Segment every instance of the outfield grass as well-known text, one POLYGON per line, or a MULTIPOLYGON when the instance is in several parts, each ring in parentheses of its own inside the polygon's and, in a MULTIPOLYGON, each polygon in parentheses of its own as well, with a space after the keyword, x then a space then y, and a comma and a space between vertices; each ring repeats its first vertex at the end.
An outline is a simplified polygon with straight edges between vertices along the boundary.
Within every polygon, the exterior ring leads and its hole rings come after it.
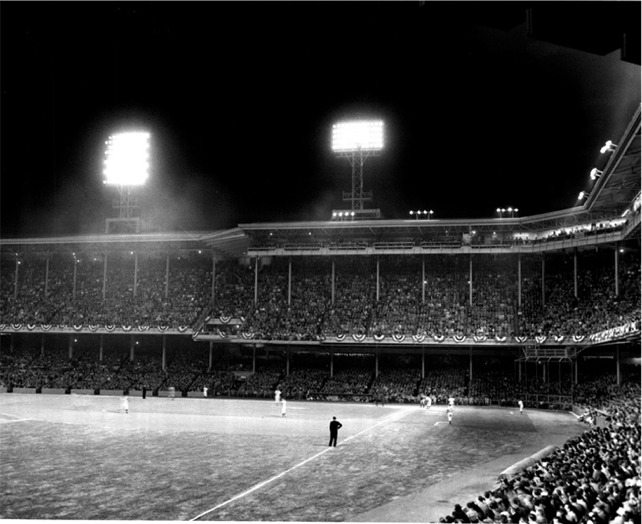
POLYGON ((443 407, 435 406, 429 411, 409 406, 289 402, 287 417, 280 417, 280 409, 270 401, 201 399, 130 399, 130 414, 119 413, 119 398, 0 394, 0 519, 165 520, 188 520, 202 515, 198 520, 351 521, 366 513, 375 521, 377 510, 402 501, 394 511, 403 522, 403 501, 417 499, 426 507, 422 520, 450 504, 450 500, 432 500, 426 490, 458 475, 501 459, 525 456, 549 443, 558 443, 583 429, 571 415, 533 412, 521 416, 507 409, 459 407, 451 426, 447 424, 443 407), (337 449, 328 448, 328 424, 334 414, 343 424, 337 449))

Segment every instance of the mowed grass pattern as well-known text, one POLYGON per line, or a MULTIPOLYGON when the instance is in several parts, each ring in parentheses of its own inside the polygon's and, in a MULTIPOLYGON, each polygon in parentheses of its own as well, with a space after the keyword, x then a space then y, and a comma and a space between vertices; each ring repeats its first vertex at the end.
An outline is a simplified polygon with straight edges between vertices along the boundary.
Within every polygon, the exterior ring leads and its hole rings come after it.
MULTIPOLYGON (((513 455, 529 443, 537 431, 528 416, 510 416, 507 410, 457 409, 453 425, 435 423, 446 421, 443 407, 428 412, 419 408, 325 403, 290 403, 287 417, 283 420, 273 402, 190 399, 153 399, 132 401, 130 415, 118 413, 100 399, 83 399, 81 407, 70 405, 69 398, 47 399, 37 396, 4 397, 0 401, 0 409, 10 417, 0 418, 1 519, 166 520, 188 520, 208 511, 200 520, 251 521, 348 521, 360 514, 433 485, 456 473, 504 455, 513 455), (327 448, 327 425, 333 413, 344 423, 336 450, 327 448), (294 467, 291 471, 233 501, 229 500, 294 467)), ((569 432, 579 432, 569 420, 569 432)))

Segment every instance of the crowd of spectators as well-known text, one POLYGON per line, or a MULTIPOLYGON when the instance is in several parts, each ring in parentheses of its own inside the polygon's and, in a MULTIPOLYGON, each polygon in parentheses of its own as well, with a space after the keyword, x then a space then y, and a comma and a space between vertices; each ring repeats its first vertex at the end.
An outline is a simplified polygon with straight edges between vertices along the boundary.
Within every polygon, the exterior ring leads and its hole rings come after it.
MULTIPOLYGON (((164 369, 159 354, 151 350, 139 351, 131 361, 129 350, 106 352, 102 361, 96 352, 76 352, 70 360, 67 350, 51 348, 44 351, 30 351, 3 352, 0 358, 0 386, 16 388, 42 388, 74 390, 146 390, 150 392, 165 392, 172 388, 182 395, 207 388, 212 396, 271 398, 278 387, 286 398, 317 400, 353 400, 372 402, 382 399, 394 403, 419 403, 421 396, 430 396, 434 404, 445 404, 452 396, 461 405, 513 405, 520 398, 530 407, 565 409, 573 395, 579 405, 589 404, 598 407, 595 398, 617 388, 614 377, 593 380, 588 376, 591 388, 572 383, 571 373, 560 369, 560 374, 549 379, 530 376, 517 377, 511 359, 504 357, 477 359, 471 381, 467 356, 433 356, 427 359, 422 379, 421 364, 416 356, 386 355, 375 370, 374 355, 335 355, 334 372, 330 373, 329 358, 297 357, 287 373, 284 358, 278 357, 262 361, 255 372, 247 371, 247 366, 240 366, 237 359, 219 360, 211 364, 202 348, 172 350, 168 352, 164 369)), ((634 376, 639 376, 639 370, 634 370, 634 376)))
POLYGON ((641 518, 640 495, 641 480, 640 469, 640 385, 638 372, 637 379, 617 386, 611 377, 601 377, 578 386, 577 401, 588 409, 598 409, 605 414, 607 424, 596 426, 593 419, 591 428, 579 436, 572 438, 550 455, 510 477, 502 477, 495 488, 464 505, 456 504, 451 514, 441 518, 439 522, 480 522, 577 524, 616 524, 639 523, 641 518))
POLYGON ((327 259, 274 259, 259 264, 257 275, 254 267, 230 261, 216 263, 214 283, 211 259, 198 255, 133 257, 131 253, 110 254, 105 258, 66 259, 59 254, 48 261, 29 259, 17 266, 2 262, 0 314, 5 324, 200 328, 195 324, 206 315, 239 319, 241 332, 254 339, 304 341, 339 335, 361 335, 370 337, 423 335, 441 337, 585 336, 640 319, 640 253, 625 253, 620 256, 617 292, 611 252, 583 253, 578 257, 576 278, 572 256, 550 253, 543 279, 539 257, 522 257, 521 286, 517 285, 517 265, 515 256, 432 255, 428 257, 342 257, 333 264, 327 259))

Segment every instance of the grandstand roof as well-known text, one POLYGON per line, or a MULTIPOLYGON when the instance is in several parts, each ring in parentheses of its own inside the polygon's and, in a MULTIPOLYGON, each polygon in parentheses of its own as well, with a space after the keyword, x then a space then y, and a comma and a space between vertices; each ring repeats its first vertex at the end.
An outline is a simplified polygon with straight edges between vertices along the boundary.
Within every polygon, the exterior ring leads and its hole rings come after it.
POLYGON ((640 119, 640 106, 636 112, 623 135, 620 139, 617 148, 610 156, 602 174, 591 191, 584 207, 595 214, 621 214, 629 207, 634 198, 640 194, 641 184, 641 151, 640 136, 641 132, 640 119))

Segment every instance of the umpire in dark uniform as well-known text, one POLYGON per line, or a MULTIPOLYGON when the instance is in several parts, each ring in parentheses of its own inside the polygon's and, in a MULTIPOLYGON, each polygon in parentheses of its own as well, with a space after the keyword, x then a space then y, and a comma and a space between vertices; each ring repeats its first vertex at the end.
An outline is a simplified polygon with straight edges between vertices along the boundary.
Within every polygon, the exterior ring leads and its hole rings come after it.
POLYGON ((330 439, 329 446, 333 446, 336 447, 338 434, 338 430, 342 427, 342 424, 336 420, 336 417, 333 418, 329 425, 330 433, 330 439))

